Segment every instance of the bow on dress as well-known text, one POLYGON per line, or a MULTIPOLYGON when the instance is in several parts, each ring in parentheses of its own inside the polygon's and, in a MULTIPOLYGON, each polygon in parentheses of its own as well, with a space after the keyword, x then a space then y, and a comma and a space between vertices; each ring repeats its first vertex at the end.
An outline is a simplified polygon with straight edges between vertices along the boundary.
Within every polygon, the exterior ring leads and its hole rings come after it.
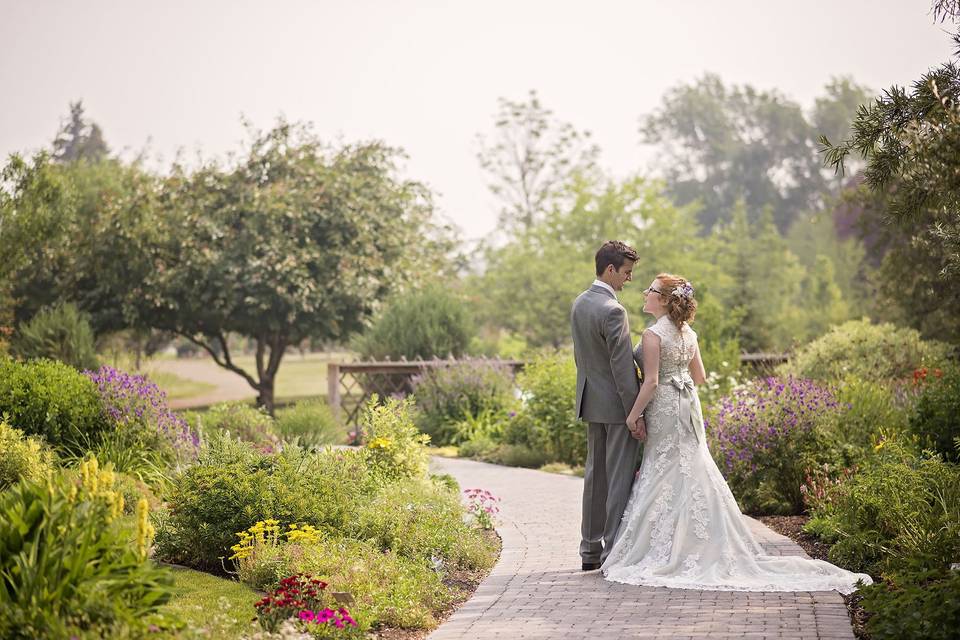
POLYGON ((693 411, 693 403, 695 391, 695 385, 689 373, 685 371, 679 374, 675 374, 669 378, 669 383, 679 390, 679 418, 682 425, 688 425, 692 428, 698 443, 702 442, 701 433, 705 433, 702 417, 699 412, 693 411))

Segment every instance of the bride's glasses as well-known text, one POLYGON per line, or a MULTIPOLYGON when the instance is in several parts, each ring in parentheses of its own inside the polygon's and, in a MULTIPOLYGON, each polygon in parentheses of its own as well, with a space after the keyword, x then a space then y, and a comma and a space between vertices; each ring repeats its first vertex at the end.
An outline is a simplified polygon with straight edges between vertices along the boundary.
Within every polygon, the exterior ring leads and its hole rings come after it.
POLYGON ((649 295, 651 293, 656 293, 662 295, 662 292, 652 287, 650 287, 641 292, 645 295, 649 295))

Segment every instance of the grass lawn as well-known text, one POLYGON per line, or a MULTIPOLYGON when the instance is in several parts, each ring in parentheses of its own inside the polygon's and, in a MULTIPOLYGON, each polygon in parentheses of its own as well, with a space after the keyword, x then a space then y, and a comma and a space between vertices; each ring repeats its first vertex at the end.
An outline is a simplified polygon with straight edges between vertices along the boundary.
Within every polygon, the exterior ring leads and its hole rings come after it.
POLYGON ((193 380, 181 377, 173 373, 164 371, 152 371, 148 373, 148 378, 166 392, 168 399, 188 398, 202 395, 214 391, 217 386, 207 383, 193 380))
MULTIPOLYGON (((275 391, 275 398, 294 398, 310 396, 325 396, 327 392, 327 366, 330 361, 344 362, 346 354, 335 354, 331 356, 325 353, 314 353, 302 357, 297 354, 286 354, 281 362, 277 377, 275 391)), ((234 359, 235 363, 250 372, 257 372, 254 356, 239 356, 234 359)))
POLYGON ((176 616, 186 624, 184 631, 160 634, 160 638, 200 637, 230 639, 248 635, 260 629, 252 623, 255 616, 253 605, 262 595, 243 583, 180 567, 172 567, 175 579, 175 594, 161 610, 163 614, 176 616))

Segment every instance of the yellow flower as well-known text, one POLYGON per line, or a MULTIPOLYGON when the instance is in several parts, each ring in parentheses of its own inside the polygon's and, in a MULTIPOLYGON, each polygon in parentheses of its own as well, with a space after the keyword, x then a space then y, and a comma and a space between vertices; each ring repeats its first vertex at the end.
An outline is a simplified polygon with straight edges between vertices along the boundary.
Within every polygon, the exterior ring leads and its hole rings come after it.
POLYGON ((377 437, 370 441, 367 446, 367 447, 371 449, 386 448, 392 447, 393 443, 389 438, 383 437, 377 437))

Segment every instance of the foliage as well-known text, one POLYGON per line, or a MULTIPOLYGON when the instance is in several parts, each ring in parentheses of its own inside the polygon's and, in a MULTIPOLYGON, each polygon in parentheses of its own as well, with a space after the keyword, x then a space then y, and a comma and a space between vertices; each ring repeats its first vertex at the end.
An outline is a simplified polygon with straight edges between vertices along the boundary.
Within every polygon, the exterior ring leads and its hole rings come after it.
POLYGON ((82 451, 81 445, 85 439, 95 441, 112 427, 103 412, 96 386, 90 379, 63 363, 43 359, 20 364, 7 357, 0 356, 0 415, 7 414, 10 421, 27 434, 41 436, 51 446, 64 451, 82 451))
POLYGON ((109 150, 103 138, 102 131, 98 125, 84 117, 84 109, 81 101, 70 103, 70 115, 68 121, 62 125, 53 143, 53 157, 57 162, 66 163, 81 161, 96 162, 104 159, 109 155, 109 150))
POLYGON ((319 341, 346 340, 374 310, 376 302, 436 265, 443 272, 441 257, 448 246, 433 224, 430 194, 421 184, 397 178, 398 151, 376 142, 328 148, 305 127, 280 121, 270 132, 254 133, 246 156, 225 167, 209 162, 190 173, 178 165, 163 183, 161 213, 156 224, 158 242, 148 247, 154 268, 145 276, 136 315, 151 327, 176 333, 203 347, 220 365, 242 377, 259 393, 258 403, 272 412, 274 383, 285 349, 309 339, 319 341), (244 336, 256 344, 256 374, 249 373, 236 364, 227 343, 227 334, 244 336))
POLYGON ((871 455, 875 446, 885 439, 905 435, 913 403, 899 401, 895 390, 896 384, 863 380, 853 377, 848 377, 840 382, 836 389, 836 399, 844 410, 833 415, 833 419, 824 423, 826 436, 831 445, 842 449, 847 463, 858 464, 871 455))
POLYGON ((461 358, 465 353, 476 332, 467 309, 459 297, 445 288, 433 286, 419 291, 396 296, 376 317, 371 326, 356 340, 356 348, 362 357, 379 360, 404 358, 408 360, 452 357, 461 358))
POLYGON ((244 531, 260 520, 275 519, 282 523, 302 523, 333 531, 343 530, 363 496, 372 492, 373 482, 363 451, 339 451, 329 450, 308 454, 294 447, 286 447, 281 453, 267 454, 255 450, 252 445, 214 434, 194 465, 175 478, 167 498, 171 510, 158 516, 156 547, 159 558, 207 570, 222 569, 221 559, 231 555, 229 551, 235 540, 235 532, 244 531))
POLYGON ((424 479, 409 479, 385 485, 374 495, 357 506, 356 518, 348 527, 350 537, 371 542, 385 551, 390 550, 402 556, 428 561, 438 557, 457 566, 476 569, 491 566, 493 559, 490 549, 478 532, 473 530, 464 522, 463 509, 457 493, 424 479))
POLYGON ((104 411, 115 424, 117 430, 129 434, 130 444, 133 439, 139 446, 163 448, 181 459, 191 459, 195 457, 200 443, 198 435, 192 431, 185 420, 170 410, 167 404, 166 395, 157 385, 143 376, 130 374, 105 365, 95 372, 85 372, 96 385, 104 411))
POLYGON ((275 429, 281 438, 288 441, 294 440, 302 446, 309 447, 315 447, 328 444, 342 444, 346 438, 346 429, 337 423, 332 411, 324 398, 302 400, 297 402, 292 406, 279 409, 276 413, 275 429))
POLYGON ((375 395, 363 410, 358 421, 358 425, 366 440, 364 452, 372 473, 387 481, 426 477, 428 460, 425 446, 430 437, 420 433, 413 420, 414 406, 412 400, 391 398, 383 404, 378 404, 379 400, 375 395))
POLYGON ((197 427, 209 433, 216 432, 229 433, 230 436, 242 441, 251 443, 260 450, 268 453, 277 450, 280 444, 280 439, 277 435, 274 420, 263 408, 254 407, 242 401, 218 403, 197 418, 197 427))
POLYGON ((531 359, 516 379, 521 391, 522 404, 507 429, 507 444, 525 445, 542 454, 543 460, 538 467, 547 461, 563 462, 573 465, 583 464, 586 457, 585 425, 576 418, 574 404, 576 381, 576 367, 570 352, 544 352, 531 359))
MULTIPOLYGON (((827 151, 825 161, 841 172, 849 155, 855 151, 868 159, 863 173, 867 184, 877 193, 886 193, 888 187, 895 184, 897 189, 888 196, 890 214, 895 218, 913 219, 918 230, 929 224, 935 244, 949 259, 941 275, 947 276, 960 270, 960 258, 957 251, 960 246, 960 181, 958 174, 960 151, 960 71, 954 59, 930 71, 914 83, 909 94, 903 87, 893 86, 876 99, 872 105, 860 109, 854 122, 852 136, 834 146, 825 137, 820 140, 827 151), (933 221, 928 220, 928 212, 933 214, 933 221)), ((960 56, 960 32, 952 37, 958 47, 956 56, 960 56)))
POLYGON ((30 437, 25 437, 22 431, 13 427, 4 419, 0 419, 0 491, 22 480, 29 481, 39 481, 45 478, 48 473, 52 472, 55 460, 53 455, 40 440, 30 437))
POLYGON ((898 327, 888 323, 873 324, 867 319, 850 321, 835 327, 824 335, 799 349, 779 371, 780 375, 793 375, 823 381, 836 381, 848 376, 853 376, 866 381, 879 382, 908 379, 916 369, 925 366, 933 366, 943 361, 946 354, 945 346, 935 342, 922 340, 919 333, 913 329, 898 327))
POLYGON ((419 414, 417 420, 418 426, 431 437, 431 441, 436 445, 459 444, 468 438, 472 424, 460 425, 465 420, 477 420, 482 414, 499 414, 505 412, 513 402, 513 382, 511 370, 505 366, 482 360, 467 360, 429 368, 412 380, 419 414))
POLYGON ((504 443, 499 445, 483 458, 493 463, 502 465, 538 469, 550 460, 548 454, 542 450, 523 444, 504 443))
POLYGON ((815 142, 818 132, 846 131, 858 105, 869 100, 869 91, 846 78, 833 79, 816 103, 811 123, 798 104, 776 91, 760 91, 749 85, 726 85, 715 74, 707 74, 690 84, 679 85, 666 93, 658 110, 644 118, 640 131, 645 143, 658 145, 662 153, 659 166, 663 167, 670 194, 680 206, 696 201, 702 201, 701 220, 706 230, 727 219, 737 200, 744 199, 749 209, 755 213, 771 206, 773 219, 780 230, 785 231, 799 214, 817 206, 821 195, 829 186, 821 170, 815 142))
POLYGON ((579 131, 570 124, 558 121, 550 110, 542 105, 536 92, 531 90, 528 102, 515 102, 500 97, 495 123, 496 135, 492 142, 480 136, 481 149, 478 154, 481 167, 487 173, 489 190, 501 201, 500 225, 519 229, 531 229, 562 195, 570 177, 591 172, 599 153, 599 147, 591 142, 589 131, 579 131))
POLYGON ((876 458, 863 465, 859 471, 830 491, 830 499, 814 512, 809 527, 828 539, 838 541, 830 549, 830 560, 849 569, 877 575, 920 568, 945 570, 960 552, 960 467, 928 454, 917 455, 893 439, 879 444, 876 458))
POLYGON ((861 603, 865 611, 870 614, 866 624, 866 630, 874 640, 899 640, 903 638, 922 638, 930 640, 949 640, 956 637, 957 630, 960 626, 960 571, 926 570, 922 569, 897 575, 887 582, 867 586, 858 590, 863 598, 861 603))
POLYGON ((47 358, 61 361, 79 370, 96 368, 97 364, 93 333, 86 315, 81 313, 74 304, 63 304, 52 308, 42 310, 28 322, 19 326, 11 343, 11 353, 22 359, 47 358))
POLYGON ((4 595, 5 604, 0 615, 0 636, 7 638, 65 637, 85 630, 112 636, 111 630, 117 625, 143 629, 149 619, 170 596, 168 571, 153 566, 145 556, 151 532, 144 505, 140 510, 135 541, 127 539, 117 520, 122 511, 122 498, 113 488, 113 473, 108 469, 99 469, 95 458, 81 465, 79 481, 59 475, 40 482, 21 482, 0 494, 0 590, 4 595))
POLYGON ((801 513, 804 507, 802 487, 808 470, 835 461, 836 454, 824 439, 823 423, 832 420, 842 409, 831 391, 809 380, 789 378, 766 378, 738 388, 721 402, 706 420, 711 449, 731 488, 746 512, 801 513))
POLYGON ((943 372, 937 369, 931 371, 920 369, 916 381, 923 381, 923 389, 917 401, 914 412, 910 417, 909 424, 910 430, 919 440, 922 446, 928 447, 955 463, 960 462, 960 453, 957 449, 955 443, 960 436, 960 369, 954 366, 943 372))

